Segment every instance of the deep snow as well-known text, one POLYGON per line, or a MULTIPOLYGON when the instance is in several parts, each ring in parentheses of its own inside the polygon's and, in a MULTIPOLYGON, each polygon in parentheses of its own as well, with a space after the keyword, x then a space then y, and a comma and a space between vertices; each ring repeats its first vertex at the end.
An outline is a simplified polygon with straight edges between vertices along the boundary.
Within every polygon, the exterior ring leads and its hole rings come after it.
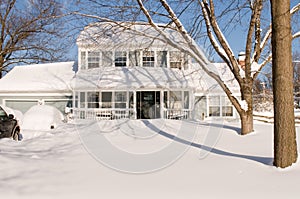
MULTIPOLYGON (((273 145, 272 124, 255 122, 255 132, 246 136, 237 135, 239 122, 229 122, 211 121, 211 125, 207 122, 186 122, 166 120, 137 120, 135 121, 101 121, 97 123, 85 122, 78 122, 60 125, 57 129, 46 131, 23 130, 23 141, 18 142, 8 139, 0 139, 0 192, 1 198, 282 198, 299 198, 300 170, 299 162, 286 169, 275 168, 271 166, 273 145), (176 161, 162 169, 142 174, 135 174, 124 172, 124 167, 120 165, 113 169, 103 165, 95 154, 90 154, 93 143, 87 143, 86 137, 96 135, 107 139, 117 148, 132 154, 148 154, 162 151, 174 140, 181 146, 189 146, 189 142, 184 141, 187 137, 193 138, 191 145, 185 153, 176 161), (210 142, 213 146, 214 141, 218 141, 209 154, 203 154, 209 147, 210 142), (178 130, 182 125, 186 127, 183 135, 178 130), (191 131, 195 131, 195 135, 187 136, 191 131), (200 150, 205 143, 206 150, 200 150), (206 138, 212 138, 211 142, 206 138), (214 138, 207 135, 214 135, 214 138)), ((144 165, 140 162, 132 162, 138 165, 134 168, 144 165)), ((96 146, 101 151, 107 149, 96 146)))

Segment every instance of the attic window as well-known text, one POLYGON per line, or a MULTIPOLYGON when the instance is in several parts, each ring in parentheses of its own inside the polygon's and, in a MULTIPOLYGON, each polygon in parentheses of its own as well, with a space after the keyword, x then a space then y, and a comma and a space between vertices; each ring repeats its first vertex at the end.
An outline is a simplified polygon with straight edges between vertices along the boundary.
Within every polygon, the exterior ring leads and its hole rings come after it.
POLYGON ((89 70, 91 68, 98 68, 100 65, 100 52, 88 52, 88 66, 89 70))

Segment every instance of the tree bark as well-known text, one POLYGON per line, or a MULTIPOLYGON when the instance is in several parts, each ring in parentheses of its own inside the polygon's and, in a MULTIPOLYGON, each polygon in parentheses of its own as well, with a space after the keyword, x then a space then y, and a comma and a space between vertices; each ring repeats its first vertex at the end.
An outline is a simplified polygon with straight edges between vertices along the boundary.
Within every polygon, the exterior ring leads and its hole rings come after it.
POLYGON ((295 126, 295 122, 293 106, 294 105, 293 90, 293 78, 292 57, 291 42, 292 40, 290 14, 290 0, 270 0, 271 4, 272 26, 272 54, 273 58, 272 63, 273 81, 274 103, 274 166, 284 168, 289 166, 296 162, 297 158, 297 148, 295 126))
POLYGON ((247 107, 241 107, 241 109, 237 109, 240 116, 241 122, 241 135, 245 135, 250 133, 254 131, 253 120, 253 81, 250 76, 249 78, 245 78, 244 77, 243 82, 241 85, 241 89, 240 91, 242 95, 241 94, 242 101, 243 99, 246 103, 247 107))

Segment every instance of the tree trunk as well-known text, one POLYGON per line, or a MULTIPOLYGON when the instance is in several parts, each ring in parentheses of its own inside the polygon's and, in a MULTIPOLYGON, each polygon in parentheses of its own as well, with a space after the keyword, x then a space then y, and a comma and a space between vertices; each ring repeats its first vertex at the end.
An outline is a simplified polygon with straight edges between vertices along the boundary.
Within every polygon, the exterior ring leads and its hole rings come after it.
POLYGON ((252 111, 249 111, 245 112, 244 110, 244 112, 240 114, 241 120, 241 135, 245 135, 250 133, 253 132, 253 115, 252 111))
POLYGON ((254 131, 253 124, 253 81, 250 79, 249 78, 247 82, 244 78, 244 82, 245 81, 242 85, 241 93, 242 95, 242 100, 246 101, 247 105, 247 107, 242 107, 242 110, 239 111, 239 113, 241 120, 241 135, 245 135, 250 133, 254 131))
POLYGON ((290 19, 290 0, 270 0, 271 4, 272 24, 272 54, 273 58, 272 62, 273 80, 274 104, 274 166, 284 168, 289 166, 296 162, 297 158, 297 149, 294 114, 293 106, 294 102, 293 95, 293 77, 292 58, 291 43, 292 39, 290 19))

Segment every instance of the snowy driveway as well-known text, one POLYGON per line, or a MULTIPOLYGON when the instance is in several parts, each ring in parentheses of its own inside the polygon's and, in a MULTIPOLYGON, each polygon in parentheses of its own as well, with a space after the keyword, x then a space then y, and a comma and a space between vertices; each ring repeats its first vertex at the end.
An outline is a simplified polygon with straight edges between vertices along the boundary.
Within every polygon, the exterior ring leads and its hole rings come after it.
MULTIPOLYGON (((222 133, 216 145, 208 155, 200 159, 201 149, 211 125, 204 123, 193 123, 194 127, 199 129, 195 135, 188 151, 174 163, 163 169, 145 174, 132 174, 124 172, 119 172, 103 165, 87 152, 86 148, 82 143, 77 129, 80 129, 87 133, 92 132, 95 127, 88 123, 82 124, 66 124, 53 131, 43 132, 23 131, 24 140, 20 142, 4 139, 0 140, 0 198, 7 198, 131 198, 184 198, 188 195, 191 198, 245 198, 279 198, 289 193, 290 198, 298 198, 300 194, 298 187, 300 183, 300 170, 299 163, 290 168, 283 170, 274 168, 269 165, 272 161, 272 125, 259 123, 255 125, 256 132, 247 136, 239 136, 236 131, 239 123, 226 123, 222 125, 214 124, 214 131, 222 129, 222 133)), ((153 131, 151 134, 140 131, 140 123, 134 123, 130 124, 131 130, 124 131, 124 126, 106 122, 99 124, 102 134, 116 146, 132 153, 148 153, 160 149, 175 139, 182 144, 186 144, 183 138, 176 138, 176 121, 164 121, 164 129, 160 132, 153 131), (134 137, 131 132, 135 132, 134 137)), ((160 124, 153 122, 154 126, 160 124)))

